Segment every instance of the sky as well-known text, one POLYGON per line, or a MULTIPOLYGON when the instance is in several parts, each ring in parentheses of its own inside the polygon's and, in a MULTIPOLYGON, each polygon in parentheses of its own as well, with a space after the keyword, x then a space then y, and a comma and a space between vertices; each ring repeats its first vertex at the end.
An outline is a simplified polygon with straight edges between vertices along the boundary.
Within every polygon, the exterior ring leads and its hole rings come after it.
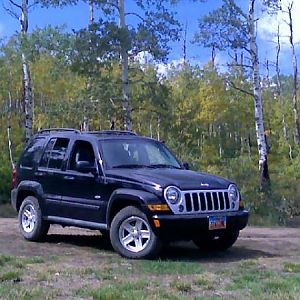
MULTIPOLYGON (((192 64, 204 65, 210 59, 210 50, 202 48, 191 43, 198 26, 198 19, 212 10, 220 6, 222 0, 208 0, 204 3, 188 0, 181 0, 173 9, 177 14, 177 18, 184 26, 187 25, 187 57, 192 64)), ((86 27, 88 23, 89 9, 87 4, 80 2, 78 5, 61 8, 53 8, 49 9, 38 7, 33 7, 30 12, 29 21, 29 32, 37 27, 41 28, 48 25, 56 26, 65 24, 67 30, 78 29, 86 27)), ((264 62, 267 56, 271 60, 275 60, 275 51, 276 47, 274 34, 277 32, 277 23, 281 22, 281 31, 283 35, 288 36, 288 28, 284 21, 288 18, 286 13, 281 13, 277 16, 259 15, 258 40, 261 61, 264 62)), ((19 22, 4 10, 3 6, 8 6, 9 0, 1 0, 3 5, 0 5, 0 38, 8 37, 19 30, 19 22)), ((287 37, 281 39, 286 44, 283 44, 281 56, 282 68, 282 73, 291 73, 292 69, 290 52, 287 37)), ((176 64, 182 60, 183 52, 183 41, 171 44, 171 51, 168 60, 169 64, 176 64)), ((295 41, 300 43, 300 20, 299 16, 300 8, 300 0, 294 0, 294 20, 295 24, 294 29, 295 41)), ((224 67, 228 58, 227 53, 217 53, 216 61, 219 63, 220 68, 224 67)), ((133 10, 135 5, 133 0, 125 0, 125 9, 129 11, 133 10)), ((245 9, 247 9, 248 0, 237 0, 238 4, 245 9)), ((282 0, 284 8, 292 0, 282 0)), ((17 2, 21 0, 14 0, 17 2)))
POLYGON ((300 10, 300 0, 293 0, 295 1, 287 0, 281 0, 282 6, 282 10, 278 14, 274 16, 265 14, 261 19, 259 24, 260 26, 259 34, 261 38, 265 39, 265 40, 273 42, 273 44, 277 42, 277 36, 276 36, 278 24, 280 24, 280 31, 282 47, 284 52, 288 51, 290 47, 289 42, 290 29, 287 23, 289 21, 288 12, 287 14, 288 9, 287 8, 290 3, 293 2, 293 10, 292 10, 294 37, 295 43, 300 43, 300 20, 299 16, 300 10))

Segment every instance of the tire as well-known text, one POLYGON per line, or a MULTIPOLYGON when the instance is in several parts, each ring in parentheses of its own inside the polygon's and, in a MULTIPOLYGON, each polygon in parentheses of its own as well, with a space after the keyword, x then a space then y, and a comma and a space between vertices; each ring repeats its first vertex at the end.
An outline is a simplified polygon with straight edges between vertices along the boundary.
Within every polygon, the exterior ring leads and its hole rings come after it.
POLYGON ((224 251, 231 247, 236 241, 239 235, 239 231, 238 230, 236 231, 228 231, 218 236, 205 236, 200 238, 194 239, 193 240, 194 244, 198 247, 203 251, 224 251))
POLYGON ((146 215, 137 208, 133 206, 128 206, 118 212, 111 223, 110 236, 111 242, 114 250, 124 257, 132 259, 149 259, 155 257, 160 251, 162 246, 161 242, 152 230, 147 218, 146 215))
POLYGON ((32 196, 28 196, 23 201, 18 214, 19 227, 22 234, 25 239, 31 241, 42 241, 46 236, 49 230, 50 224, 42 219, 42 214, 38 200, 32 196))

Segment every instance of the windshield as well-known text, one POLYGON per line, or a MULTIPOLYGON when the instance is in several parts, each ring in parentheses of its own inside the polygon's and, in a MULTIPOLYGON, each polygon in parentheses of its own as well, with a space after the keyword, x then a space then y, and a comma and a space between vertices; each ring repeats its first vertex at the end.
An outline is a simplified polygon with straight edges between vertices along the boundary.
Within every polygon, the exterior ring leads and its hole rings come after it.
POLYGON ((163 144, 155 141, 143 139, 126 139, 122 140, 118 139, 119 140, 106 140, 100 141, 100 145, 102 149, 106 166, 107 169, 120 168, 140 168, 144 167, 151 168, 176 168, 180 169, 181 167, 174 156, 170 152, 163 144))

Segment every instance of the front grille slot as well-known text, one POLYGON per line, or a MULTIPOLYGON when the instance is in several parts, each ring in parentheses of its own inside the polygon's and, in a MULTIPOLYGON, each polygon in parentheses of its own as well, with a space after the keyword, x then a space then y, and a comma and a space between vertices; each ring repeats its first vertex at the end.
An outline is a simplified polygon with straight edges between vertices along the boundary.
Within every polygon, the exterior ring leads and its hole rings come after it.
POLYGON ((226 209, 230 209, 230 204, 229 200, 228 193, 224 193, 225 195, 224 194, 225 197, 226 209))
POLYGON ((192 210, 191 203, 191 196, 190 194, 186 194, 185 201, 186 207, 186 211, 189 212, 192 210))
POLYGON ((211 193, 206 193, 207 205, 207 210, 211 211, 212 210, 213 210, 212 200, 211 193))
POLYGON ((225 211, 230 210, 230 203, 227 190, 207 191, 200 191, 197 190, 193 191, 189 191, 183 192, 183 198, 185 206, 185 212, 188 213, 201 212, 205 213, 214 212, 225 211))
POLYGON ((215 192, 212 193, 213 198, 214 210, 219 210, 219 204, 217 196, 217 193, 215 192))
POLYGON ((220 205, 220 210, 224 210, 225 206, 224 198, 224 194, 222 192, 218 192, 218 196, 220 205))
POLYGON ((204 193, 200 193, 200 197, 201 211, 206 211, 207 209, 207 207, 204 193))
POLYGON ((198 195, 197 193, 193 193, 192 195, 193 203, 194 211, 199 211, 199 204, 198 195))

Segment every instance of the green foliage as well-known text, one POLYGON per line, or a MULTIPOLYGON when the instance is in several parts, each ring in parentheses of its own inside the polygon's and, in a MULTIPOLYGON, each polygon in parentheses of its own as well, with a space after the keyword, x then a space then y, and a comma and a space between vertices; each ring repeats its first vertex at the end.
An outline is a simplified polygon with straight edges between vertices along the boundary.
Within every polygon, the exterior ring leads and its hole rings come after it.
POLYGON ((247 46, 248 40, 247 34, 248 32, 247 18, 239 6, 238 7, 235 0, 223 0, 223 5, 219 8, 211 12, 203 17, 199 20, 199 32, 195 36, 194 42, 205 46, 205 47, 218 49, 223 51, 228 48, 233 49, 243 49, 247 46))
POLYGON ((287 262, 285 264, 284 262, 283 270, 284 272, 293 273, 300 273, 300 265, 299 263, 295 263, 287 262))
POLYGON ((139 262, 134 266, 138 269, 140 269, 142 273, 158 275, 165 275, 176 274, 180 275, 191 274, 196 274, 204 272, 202 266, 200 266, 196 264, 190 264, 185 262, 163 261, 159 260, 157 261, 147 261, 139 262))
MULTIPOLYGON (((164 77, 159 74, 154 64, 141 64, 137 61, 130 60, 129 81, 131 92, 131 103, 134 128, 138 133, 163 140, 181 160, 189 162, 192 169, 216 174, 236 181, 241 191, 242 197, 251 213, 251 223, 262 224, 284 223, 286 218, 300 214, 300 164, 298 149, 294 142, 293 117, 291 98, 292 76, 281 76, 282 89, 280 96, 274 86, 275 78, 263 83, 265 131, 269 147, 268 159, 271 179, 270 189, 265 193, 260 192, 254 119, 253 98, 233 88, 234 84, 247 90, 251 87, 249 74, 243 67, 234 66, 226 74, 220 73, 210 62, 202 68, 185 64, 175 67, 164 77)), ((73 127, 78 128, 82 125, 84 116, 88 117, 90 130, 108 129, 113 120, 117 129, 122 127, 122 97, 119 62, 117 58, 118 48, 125 38, 119 31, 114 19, 110 21, 100 21, 88 30, 82 30, 73 34, 66 34, 59 28, 36 29, 23 44, 29 55, 34 96, 34 132, 40 128, 57 127, 73 127)), ((7 127, 11 126, 14 160, 18 159, 24 146, 22 122, 22 91, 19 36, 12 36, 0 49, 0 150, 2 154, 0 158, 0 204, 9 202, 11 183, 11 167, 8 150, 7 127)), ((133 56, 140 46, 136 42, 138 31, 128 32, 129 44, 133 56)), ((147 1, 138 1, 137 5, 145 4, 144 11, 149 9, 147 1)), ((158 7, 155 11, 159 11, 163 7, 158 7)), ((144 27, 145 35, 149 32, 144 27)))
MULTIPOLYGON (((1 165, 0 170, 1 183, 0 188, 0 204, 7 203, 9 199, 10 195, 11 181, 11 170, 10 165, 9 165, 6 160, 6 166, 1 165)), ((3 162, 0 163, 4 163, 4 160, 3 162)))
POLYGON ((192 286, 191 283, 185 282, 184 282, 181 280, 175 280, 177 281, 173 281, 170 285, 173 289, 175 289, 179 292, 183 293, 187 293, 191 291, 192 290, 192 286))

